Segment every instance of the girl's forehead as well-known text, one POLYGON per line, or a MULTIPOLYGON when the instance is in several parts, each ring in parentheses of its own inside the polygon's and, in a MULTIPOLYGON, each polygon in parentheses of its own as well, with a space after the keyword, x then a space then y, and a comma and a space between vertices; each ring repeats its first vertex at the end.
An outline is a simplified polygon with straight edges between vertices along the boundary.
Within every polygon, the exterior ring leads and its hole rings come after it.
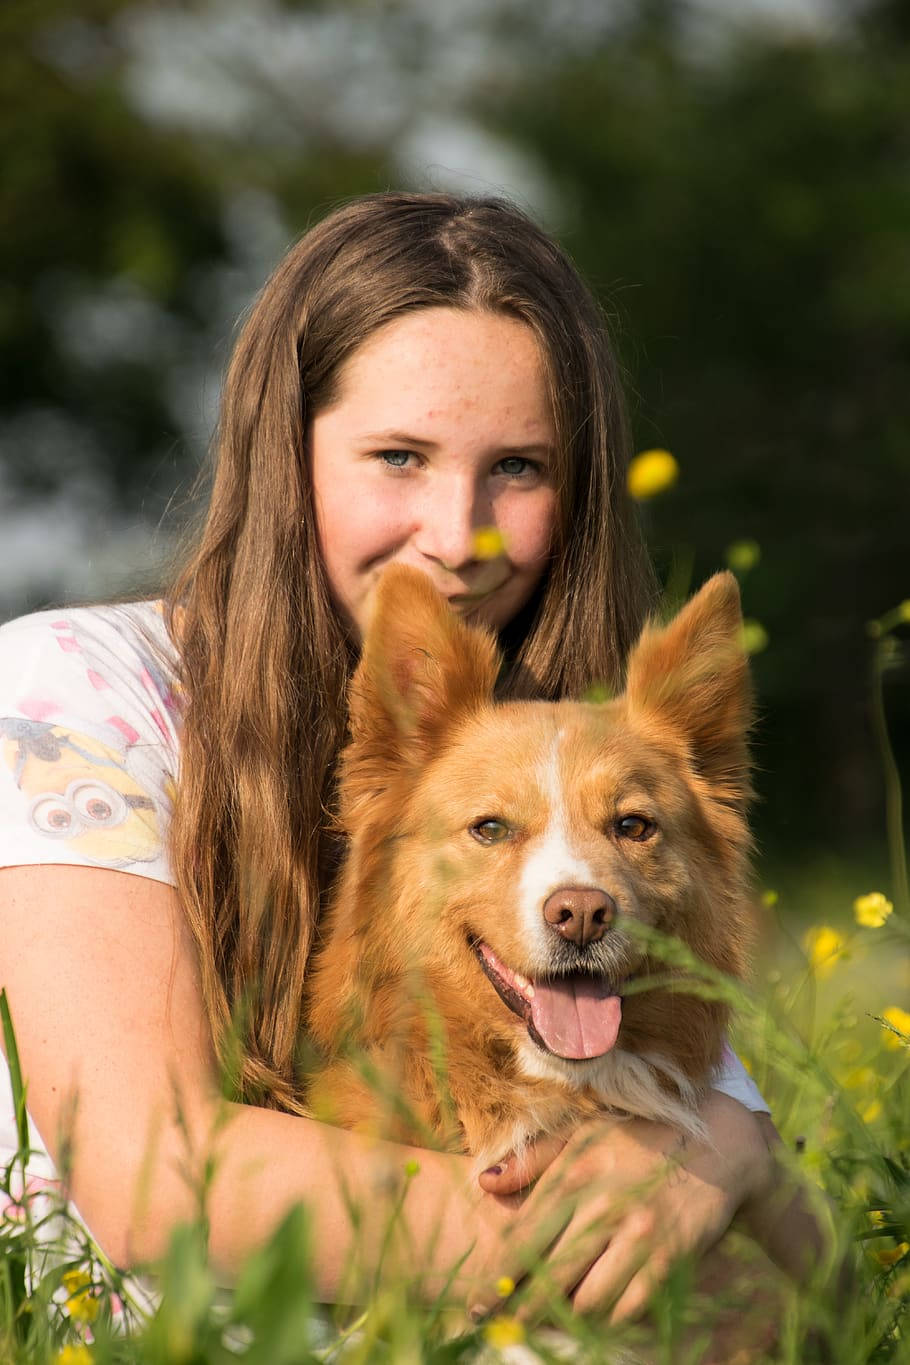
POLYGON ((544 361, 536 336, 524 322, 495 312, 447 308, 417 309, 385 325, 365 340, 341 366, 336 387, 336 403, 351 406, 361 402, 372 407, 378 398, 390 405, 420 404, 431 406, 456 402, 488 408, 517 404, 540 420, 551 421, 544 361))

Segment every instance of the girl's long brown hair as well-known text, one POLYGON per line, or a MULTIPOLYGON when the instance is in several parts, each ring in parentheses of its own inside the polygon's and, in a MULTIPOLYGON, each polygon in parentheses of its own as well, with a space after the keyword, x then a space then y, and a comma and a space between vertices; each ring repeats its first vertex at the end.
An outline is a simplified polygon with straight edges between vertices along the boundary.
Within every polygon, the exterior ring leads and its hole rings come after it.
POLYGON ((652 603, 652 577, 625 491, 628 438, 619 376, 602 313, 563 252, 519 210, 504 201, 392 192, 363 198, 336 211, 303 237, 278 266, 246 318, 228 370, 215 446, 215 478, 203 532, 175 575, 167 596, 167 624, 176 643, 185 704, 181 766, 170 845, 177 888, 198 945, 205 999, 218 1050, 244 1100, 299 1112, 303 1109, 298 1063, 306 965, 338 852, 331 818, 333 774, 345 734, 345 687, 355 661, 354 648, 330 598, 318 549, 306 450, 307 422, 334 399, 342 366, 370 334, 409 310, 439 306, 493 310, 524 321, 535 332, 544 354, 558 441, 559 510, 551 561, 544 583, 510 639, 503 695, 550 698, 578 695, 595 682, 613 683, 652 603))

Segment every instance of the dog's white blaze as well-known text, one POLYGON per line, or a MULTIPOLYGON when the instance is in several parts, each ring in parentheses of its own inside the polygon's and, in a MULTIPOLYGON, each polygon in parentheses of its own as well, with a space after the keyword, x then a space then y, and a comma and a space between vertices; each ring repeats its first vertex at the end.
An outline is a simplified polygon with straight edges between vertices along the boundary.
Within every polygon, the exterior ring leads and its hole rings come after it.
POLYGON ((522 868, 519 885, 519 911, 530 955, 537 960, 537 968, 543 972, 548 966, 548 933, 543 920, 543 905, 551 893, 564 886, 596 887, 598 883, 589 864, 572 849, 569 834, 565 794, 559 770, 559 747, 563 732, 557 732, 547 757, 537 771, 540 788, 548 798, 548 824, 542 836, 530 845, 522 868))

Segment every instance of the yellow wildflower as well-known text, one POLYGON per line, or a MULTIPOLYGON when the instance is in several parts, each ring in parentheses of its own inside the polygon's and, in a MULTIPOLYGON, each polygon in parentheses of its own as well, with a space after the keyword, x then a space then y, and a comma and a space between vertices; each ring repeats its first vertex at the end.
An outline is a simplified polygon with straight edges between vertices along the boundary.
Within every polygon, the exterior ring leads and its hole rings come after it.
POLYGON ((756 541, 747 539, 734 542, 728 546, 725 552, 725 558, 729 567, 735 571, 745 572, 757 565, 760 560, 761 554, 760 547, 756 541))
POLYGON ((420 1163, 415 1159, 410 1159, 405 1164, 404 1170, 407 1177, 412 1178, 416 1176, 420 1170, 420 1163))
POLYGON ((741 641, 743 650, 748 654, 755 654, 763 651, 768 646, 769 640, 768 632, 761 623, 753 619, 745 619, 742 624, 741 641))
POLYGON ((66 1300, 66 1307, 71 1318, 77 1321, 88 1323, 94 1322, 98 1315, 100 1304, 100 1299, 90 1291, 85 1291, 66 1300))
POLYGON ((669 451, 662 449, 652 449, 639 453, 630 463, 627 476, 627 486, 629 494, 638 501, 645 501, 665 491, 677 481, 679 474, 678 463, 669 451))
POLYGON ((502 1276, 496 1283, 496 1292, 499 1297, 503 1298, 507 1298, 514 1292, 516 1287, 514 1280, 507 1276, 502 1276))
POLYGON ((871 892, 854 899, 853 906, 856 923, 864 927, 876 928, 882 926, 893 911, 893 904, 880 892, 871 892))
POLYGON ((473 535, 473 547, 475 558, 482 560, 491 560, 497 558, 506 553, 506 542, 503 533, 497 528, 493 526, 484 526, 476 529, 473 535))
POLYGON ((882 1103, 877 1099, 872 1099, 859 1108, 858 1112, 863 1121, 868 1124, 874 1123, 881 1115, 883 1111, 882 1103))
POLYGON ((885 1047, 892 1050, 896 1050, 903 1046, 910 1046, 910 1013, 896 1006, 892 1006, 882 1011, 882 1018, 893 1027, 882 1029, 882 1040, 885 1047), (899 1037, 892 1030, 903 1036, 899 1037))
POLYGON ((842 1083, 845 1089, 851 1089, 871 1088, 877 1080, 876 1072, 869 1066, 853 1068, 843 1076, 842 1083))
POLYGON ((68 1295, 74 1295, 87 1288, 92 1282, 90 1274, 84 1270, 67 1270, 62 1276, 62 1283, 68 1295))
POLYGON ((803 945, 808 955, 810 968, 819 979, 824 979, 832 973, 839 959, 843 958, 845 941, 842 935, 830 926, 817 926, 809 929, 803 937, 803 945))
POLYGON ((69 1270, 62 1275, 62 1283, 68 1294, 66 1306, 71 1318, 77 1321, 88 1323, 94 1322, 99 1312, 100 1301, 93 1291, 91 1276, 85 1270, 69 1270))
POLYGON ((498 1349, 521 1344, 525 1338, 525 1332, 521 1323, 513 1316, 500 1315, 490 1320, 484 1328, 484 1336, 488 1344, 498 1349))
POLYGON ((92 1365, 93 1356, 86 1345, 80 1343, 75 1345, 69 1344, 63 1346, 55 1358, 55 1365, 92 1365))
POLYGON ((779 894, 776 890, 768 889, 762 893, 761 899, 763 906, 770 908, 775 906, 779 900, 779 894))
POLYGON ((884 1224, 886 1220, 884 1211, 880 1209, 874 1209, 869 1211, 869 1218, 873 1226, 880 1227, 884 1224))
POLYGON ((901 1242, 895 1248, 888 1250, 885 1249, 874 1252, 874 1256, 880 1265, 887 1267, 893 1266, 902 1259, 910 1249, 910 1245, 906 1242, 901 1242))

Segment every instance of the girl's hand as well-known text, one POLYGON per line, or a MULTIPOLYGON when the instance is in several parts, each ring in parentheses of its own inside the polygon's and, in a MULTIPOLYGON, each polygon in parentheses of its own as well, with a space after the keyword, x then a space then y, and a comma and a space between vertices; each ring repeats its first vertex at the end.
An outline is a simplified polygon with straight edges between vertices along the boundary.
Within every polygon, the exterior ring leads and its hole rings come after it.
MULTIPOLYGON (((534 1264, 543 1259, 548 1278, 521 1307, 520 1316, 534 1316, 545 1304, 549 1287, 570 1297, 577 1312, 609 1311, 613 1324, 638 1314, 677 1258, 688 1255, 699 1257, 721 1238, 739 1208, 771 1186, 774 1162, 754 1116, 738 1102, 719 1092, 711 1092, 699 1111, 708 1131, 708 1142, 698 1143, 665 1124, 642 1120, 602 1120, 582 1127, 564 1144, 545 1138, 528 1150, 520 1162, 508 1161, 499 1174, 484 1172, 479 1181, 486 1192, 500 1197, 512 1194, 539 1176, 538 1182, 502 1236, 499 1274, 518 1282, 534 1264)), ((471 1312, 476 1316, 495 1310, 500 1303, 493 1286, 476 1296, 471 1312)))

